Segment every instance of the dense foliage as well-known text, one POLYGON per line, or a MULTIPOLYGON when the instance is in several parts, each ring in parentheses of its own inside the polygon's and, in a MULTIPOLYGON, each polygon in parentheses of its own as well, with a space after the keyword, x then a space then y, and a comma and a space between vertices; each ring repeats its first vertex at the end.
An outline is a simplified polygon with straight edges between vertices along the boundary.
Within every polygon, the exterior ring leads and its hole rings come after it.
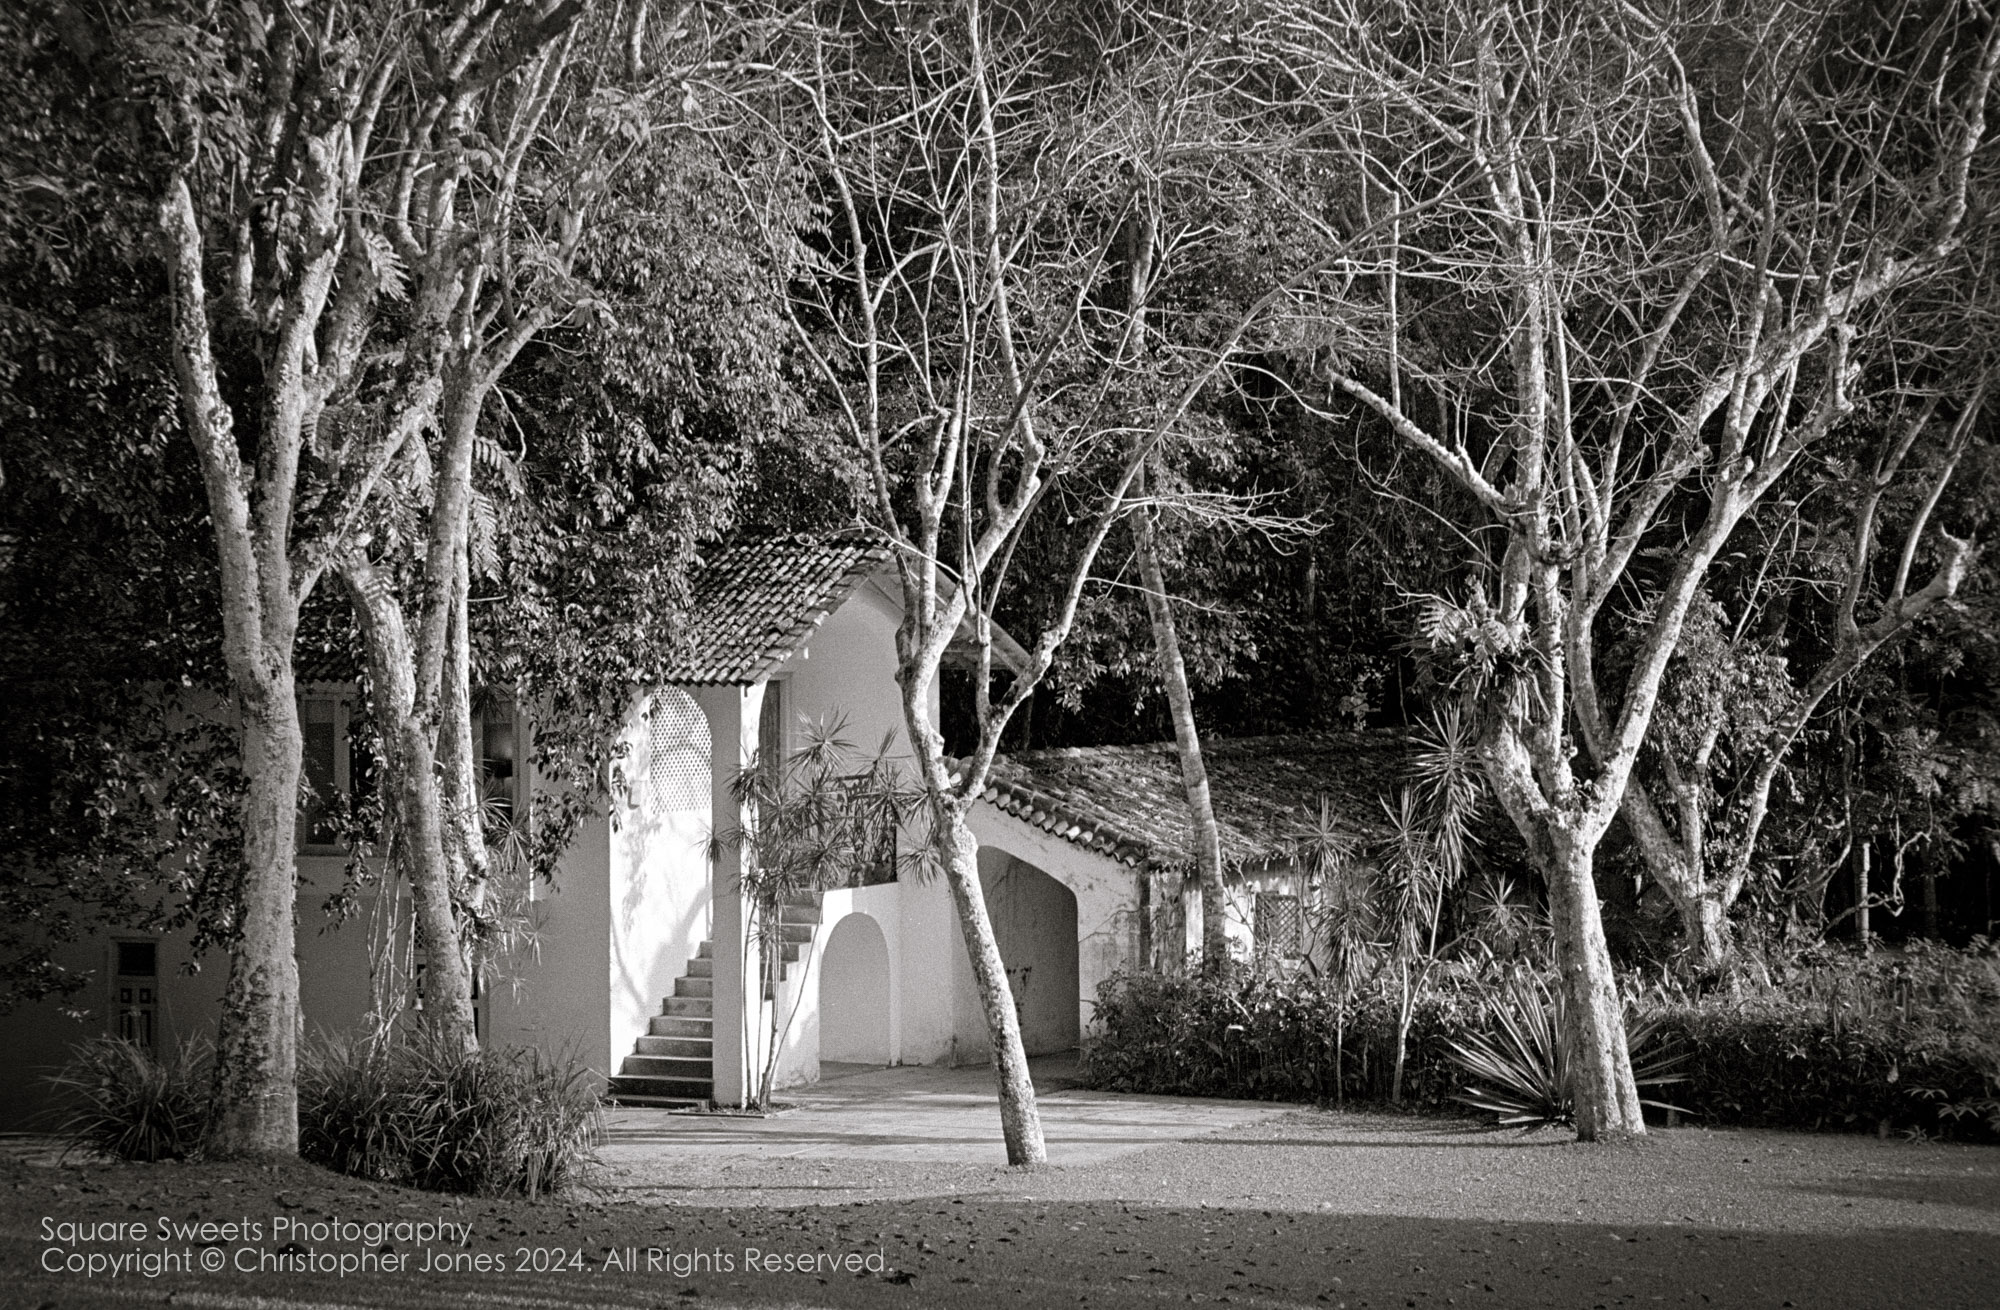
POLYGON ((598 1083, 589 1069, 577 1060, 528 1048, 489 1049, 471 1052, 424 1041, 382 1044, 327 1041, 305 1048, 300 1080, 300 1153, 303 1158, 353 1176, 436 1191, 535 1197, 562 1192, 578 1181, 601 1134, 598 1083))
POLYGON ((144 133, 94 70, 146 40, 144 32, 121 30, 101 49, 80 28, 36 23, 32 11, 11 7, 0 15, 0 151, 8 181, 0 190, 0 631, 0 696, 0 849, 9 853, 0 888, 0 1010, 23 998, 70 995, 87 980, 61 963, 62 945, 109 923, 129 928, 190 927, 198 939, 227 934, 238 838, 231 736, 215 717, 221 658, 199 477, 169 454, 177 437, 174 386, 160 343, 168 329, 142 166, 144 133))
MULTIPOLYGON (((1867 959, 1844 951, 1817 950, 1732 991, 1699 995, 1669 983, 1636 988, 1630 1005, 1636 1032, 1651 1033, 1654 1071, 1681 1078, 1648 1096, 1686 1111, 1698 1123, 2000 1139, 2000 952, 1983 943, 1963 952, 1929 946, 1867 959)), ((1310 974, 1264 974, 1222 980, 1137 974, 1114 979, 1101 993, 1085 1068, 1090 1085, 1123 1091, 1316 1102, 1389 1100, 1399 998, 1389 985, 1345 992, 1310 974)), ((1404 1105, 1421 1111, 1462 1114, 1473 1078, 1453 1055, 1453 1046, 1488 1040, 1526 1017, 1518 988, 1522 967, 1460 963, 1434 972, 1415 1002, 1404 1081, 1404 1105)))
MULTIPOLYGON (((592 1072, 577 1060, 519 1047, 469 1053, 422 1039, 409 1041, 322 1041, 306 1047, 300 1073, 301 1157, 354 1177, 435 1191, 537 1197, 565 1191, 581 1178, 601 1134, 598 1085, 592 1072)), ((192 1158, 202 1153, 211 1114, 212 1049, 198 1044, 162 1058, 129 1041, 102 1037, 80 1045, 70 1063, 51 1080, 67 1108, 55 1131, 72 1146, 135 1162, 192 1158)))
POLYGON ((211 1050, 195 1044, 163 1058, 127 1040, 100 1036, 77 1045, 70 1062, 51 1079, 67 1108, 55 1131, 73 1148, 90 1149, 118 1159, 145 1161, 188 1158, 199 1153, 209 1118, 208 1082, 211 1050))

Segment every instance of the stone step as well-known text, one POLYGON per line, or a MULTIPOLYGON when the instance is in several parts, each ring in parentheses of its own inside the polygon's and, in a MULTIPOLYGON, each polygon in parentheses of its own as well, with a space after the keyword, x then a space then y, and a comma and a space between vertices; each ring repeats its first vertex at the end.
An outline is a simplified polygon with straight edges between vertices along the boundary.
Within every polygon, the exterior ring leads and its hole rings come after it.
POLYGON ((780 940, 789 943, 805 943, 812 941, 816 930, 814 924, 793 922, 788 920, 780 925, 780 940))
POLYGON ((620 1075, 609 1080, 609 1094, 615 1099, 622 1100, 629 1096, 668 1099, 686 1099, 707 1103, 713 1096, 713 1084, 710 1078, 678 1078, 638 1075, 620 1075))
POLYGON ((788 925, 793 924, 817 925, 823 922, 821 909, 817 906, 795 906, 787 904, 781 908, 781 922, 788 925))
POLYGON ((714 962, 712 958, 698 957, 688 961, 686 972, 685 976, 698 977, 712 977, 714 962))
POLYGON ((713 999, 711 995, 705 994, 699 996, 677 995, 665 998, 663 1014, 667 1016, 712 1018, 713 999))
POLYGON ((636 1054, 648 1056, 661 1056, 698 1059, 708 1062, 712 1057, 712 1041, 710 1037, 647 1035, 638 1038, 636 1042, 636 1054))
POLYGON ((711 1060, 705 1055, 700 1058, 685 1058, 635 1054, 624 1057, 620 1071, 621 1078, 634 1076, 702 1080, 712 1080, 713 1068, 711 1060))
POLYGON ((712 942, 705 940, 698 945, 695 959, 707 959, 712 957, 712 942))
POLYGON ((656 1037, 671 1037, 709 1041, 712 1036, 712 1017, 685 1016, 670 1013, 652 1017, 649 1022, 649 1035, 656 1037))
POLYGON ((614 1090, 608 1093, 608 1098, 613 1104, 624 1107, 682 1110, 705 1109, 709 1103, 708 1098, 691 1096, 663 1096, 629 1092, 618 1092, 614 1090))
POLYGON ((694 997, 707 999, 713 997, 713 978, 696 978, 684 976, 676 980, 674 995, 678 998, 694 997))

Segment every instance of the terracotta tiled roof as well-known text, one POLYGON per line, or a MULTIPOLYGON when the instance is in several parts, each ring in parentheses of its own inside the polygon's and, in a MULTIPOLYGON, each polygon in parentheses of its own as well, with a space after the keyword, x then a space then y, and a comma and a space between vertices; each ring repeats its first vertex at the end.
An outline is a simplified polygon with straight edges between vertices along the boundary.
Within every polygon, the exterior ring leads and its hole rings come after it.
MULTIPOLYGON (((1392 793, 1405 773, 1410 746, 1401 733, 1374 731, 1208 740, 1202 747, 1225 863, 1252 867, 1275 860, 1284 841, 1317 815, 1322 794, 1330 800, 1337 824, 1358 836, 1378 835, 1383 826, 1381 798, 1392 793)), ((997 757, 983 798, 1002 810, 1066 840, 1134 866, 1182 867, 1190 860, 1190 830, 1176 747, 1170 743, 1031 751, 997 757)))
POLYGON ((788 658, 851 593, 890 559, 888 548, 880 539, 855 533, 820 541, 802 537, 776 538, 733 544, 708 560, 694 578, 684 656, 668 669, 665 681, 687 683, 740 684, 756 682, 788 658))

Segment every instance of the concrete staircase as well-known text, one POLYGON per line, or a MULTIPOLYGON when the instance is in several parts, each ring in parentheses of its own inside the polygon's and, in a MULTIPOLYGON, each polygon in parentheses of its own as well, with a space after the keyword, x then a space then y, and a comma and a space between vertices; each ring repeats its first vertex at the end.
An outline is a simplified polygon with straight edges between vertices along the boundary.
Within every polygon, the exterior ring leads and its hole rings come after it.
POLYGON ((674 1107, 705 1106, 713 1097, 713 944, 704 940, 682 976, 675 981, 674 994, 664 1000, 662 1013, 650 1019, 648 1034, 637 1038, 634 1053, 625 1057, 619 1074, 610 1080, 609 1095, 619 1105, 674 1107))
MULTIPOLYGON (((821 921, 822 894, 814 890, 789 894, 780 902, 779 913, 780 967, 778 973, 778 981, 789 980, 792 965, 800 961, 811 942, 821 921)), ((775 988, 768 976, 764 988, 765 1001, 775 1000, 775 988)))
MULTIPOLYGON (((704 1106, 713 1099, 714 962, 711 942, 703 941, 664 1003, 662 1013, 650 1019, 648 1034, 637 1038, 634 1052, 624 1058, 619 1074, 609 1080, 608 1097, 619 1105, 677 1108, 704 1106)), ((792 965, 801 961, 821 920, 820 893, 810 892, 787 896, 779 907, 780 980, 789 978, 792 965)), ((764 991, 766 1001, 775 1000, 775 987, 767 980, 764 991)))

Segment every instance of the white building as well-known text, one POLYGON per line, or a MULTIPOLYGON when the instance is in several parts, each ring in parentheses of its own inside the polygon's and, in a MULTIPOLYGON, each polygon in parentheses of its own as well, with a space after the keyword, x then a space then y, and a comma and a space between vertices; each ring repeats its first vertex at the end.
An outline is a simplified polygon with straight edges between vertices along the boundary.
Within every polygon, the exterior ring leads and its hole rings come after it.
MULTIPOLYGON (((776 1012, 782 1029, 776 1086, 816 1080, 821 1062, 964 1063, 988 1058, 987 1034, 951 897, 942 879, 905 877, 831 890, 786 910, 784 977, 767 988, 733 851, 709 838, 743 823, 732 784, 741 769, 792 750, 806 721, 838 713, 855 742, 907 741, 894 672, 900 594, 886 548, 862 538, 757 541, 720 552, 697 578, 688 657, 634 707, 623 729, 610 798, 581 828, 552 884, 536 886, 528 909, 535 945, 485 982, 477 1007, 483 1040, 572 1052, 602 1073, 621 1100, 705 1099, 733 1105, 754 1094, 776 1012)), ((1087 1032, 1098 986, 1120 970, 1179 962, 1200 933, 1182 895, 1189 843, 1171 744, 1029 752, 1000 760, 972 823, 985 893, 1031 1055, 1072 1049, 1087 1032)), ((1233 877, 1232 933, 1282 953, 1304 949, 1298 926, 1311 894, 1282 856, 1283 841, 1329 792, 1343 814, 1370 815, 1402 748, 1389 736, 1354 734, 1211 743, 1210 778, 1233 877)), ((193 974, 187 944, 175 936, 112 932, 72 948, 69 966, 94 971, 97 983, 62 1009, 45 1002, 0 1018, 0 1040, 14 1057, 0 1073, 0 1127, 23 1128, 47 1094, 39 1081, 82 1035, 119 1031, 163 1051, 213 1033, 227 961, 213 952, 193 974)), ((404 901, 379 895, 337 927, 319 908, 344 881, 347 858, 308 813, 301 824, 298 954, 306 1031, 348 1031, 407 998, 385 995, 384 944, 408 939, 404 901)), ((339 683, 311 683, 304 694, 309 773, 322 788, 348 786, 351 772, 344 735, 353 692, 339 683)), ((510 781, 522 727, 504 706, 487 715, 487 755, 510 781)))

